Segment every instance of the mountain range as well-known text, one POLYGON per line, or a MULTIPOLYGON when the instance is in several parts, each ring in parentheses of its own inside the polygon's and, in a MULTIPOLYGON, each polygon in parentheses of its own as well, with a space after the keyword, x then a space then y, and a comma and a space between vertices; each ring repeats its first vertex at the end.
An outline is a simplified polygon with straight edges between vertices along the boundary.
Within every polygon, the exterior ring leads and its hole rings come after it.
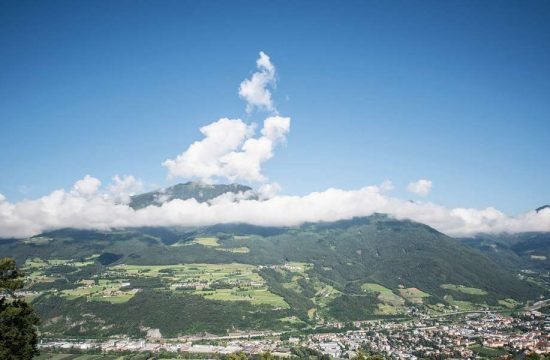
MULTIPOLYGON (((426 225, 381 214, 333 222, 307 223, 293 227, 262 227, 245 224, 221 224, 213 226, 115 229, 108 231, 61 229, 30 238, 0 241, 0 255, 15 257, 28 273, 28 296, 44 320, 40 328, 44 334, 54 336, 105 336, 121 334, 142 336, 150 329, 157 329, 167 337, 203 332, 225 333, 237 330, 266 329, 304 329, 334 321, 342 322, 390 317, 407 317, 411 310, 438 313, 485 308, 515 309, 528 301, 548 296, 548 247, 550 234, 482 235, 467 239, 452 238, 426 225)), ((172 199, 207 201, 227 192, 255 194, 251 188, 243 185, 209 185, 201 183, 187 183, 132 197, 130 205, 135 209, 159 205, 172 199)))

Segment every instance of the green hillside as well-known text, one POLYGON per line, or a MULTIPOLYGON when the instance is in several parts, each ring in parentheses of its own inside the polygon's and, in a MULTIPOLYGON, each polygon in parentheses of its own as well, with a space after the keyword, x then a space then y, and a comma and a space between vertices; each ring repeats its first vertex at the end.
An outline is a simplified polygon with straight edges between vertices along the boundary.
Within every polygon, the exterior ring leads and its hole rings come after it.
POLYGON ((466 244, 480 251, 490 258, 503 264, 510 269, 530 269, 538 271, 550 271, 550 233, 538 232, 524 232, 526 233, 506 234, 479 234, 473 238, 460 239, 466 244))
POLYGON ((306 328, 329 321, 349 321, 388 317, 406 317, 412 307, 434 312, 464 310, 483 307, 512 307, 546 292, 540 285, 519 278, 476 250, 427 226, 410 221, 399 221, 383 215, 367 217, 329 223, 318 223, 289 228, 269 228, 241 224, 219 225, 201 228, 148 228, 102 231, 66 229, 43 234, 33 238, 0 242, 0 255, 15 257, 28 273, 29 297, 44 320, 41 329, 46 335, 105 336, 117 334, 142 335, 150 328, 158 328, 165 337, 203 332, 222 333, 235 330, 288 329, 306 328))

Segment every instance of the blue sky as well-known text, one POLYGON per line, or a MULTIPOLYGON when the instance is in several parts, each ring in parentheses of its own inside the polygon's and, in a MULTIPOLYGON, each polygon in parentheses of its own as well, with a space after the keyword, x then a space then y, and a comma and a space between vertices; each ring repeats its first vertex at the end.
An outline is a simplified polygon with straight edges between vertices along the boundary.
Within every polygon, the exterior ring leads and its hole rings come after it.
POLYGON ((449 1, 445 2, 315 1, 109 1, 0 1, 0 192, 12 201, 42 196, 58 188, 67 188, 88 173, 106 182, 116 174, 132 174, 150 185, 163 186, 186 179, 167 180, 167 172, 160 163, 177 155, 202 136, 198 129, 223 117, 260 122, 266 114, 245 112, 245 103, 237 96, 239 83, 254 72, 259 51, 266 51, 277 68, 278 82, 273 95, 280 114, 293 117, 286 144, 280 147, 262 171, 288 194, 304 194, 332 187, 354 189, 392 179, 397 197, 416 199, 404 189, 410 181, 424 178, 433 181, 433 189, 426 199, 445 206, 476 207, 493 206, 512 216, 550 202, 550 3, 542 1, 449 1))

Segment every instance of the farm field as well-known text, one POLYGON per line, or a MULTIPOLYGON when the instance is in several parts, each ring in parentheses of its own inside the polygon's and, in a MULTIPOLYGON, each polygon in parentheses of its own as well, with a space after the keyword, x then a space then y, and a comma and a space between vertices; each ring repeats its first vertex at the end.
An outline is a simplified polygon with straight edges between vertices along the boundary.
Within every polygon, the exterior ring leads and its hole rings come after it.
POLYGON ((404 312, 405 308, 405 300, 401 297, 393 293, 393 291, 378 284, 374 283, 364 283, 361 287, 364 291, 378 294, 377 295, 377 299, 381 302, 378 305, 378 310, 375 312, 380 315, 395 315, 404 312))
POLYGON ((399 289, 399 292, 402 297, 415 304, 422 304, 424 300, 423 299, 428 297, 431 296, 427 293, 420 290, 416 288, 402 288, 404 289, 399 289))
POLYGON ((474 295, 478 295, 482 296, 487 295, 487 292, 481 289, 471 287, 467 287, 462 285, 447 284, 443 284, 442 283, 441 288, 448 290, 457 291, 466 294, 474 295))
MULTIPOLYGON (((58 294, 69 300, 80 298, 85 298, 89 301, 101 301, 117 304, 127 302, 140 291, 139 285, 155 279, 155 288, 171 292, 180 291, 196 295, 202 296, 206 299, 229 301, 247 301, 255 305, 266 305, 285 309, 289 307, 282 297, 269 291, 263 278, 258 274, 256 265, 234 263, 226 264, 201 264, 153 265, 128 265, 124 264, 107 267, 103 272, 92 274, 86 279, 80 279, 71 284, 68 276, 94 263, 92 258, 81 261, 60 260, 56 259, 44 261, 38 258, 28 259, 24 268, 28 272, 30 285, 41 283, 46 289, 50 283, 52 291, 60 289, 54 288, 59 281, 64 282, 69 288, 60 290, 58 294), (57 274, 56 270, 64 270, 57 274)), ((302 272, 308 267, 304 264, 298 263, 287 266, 302 272)))

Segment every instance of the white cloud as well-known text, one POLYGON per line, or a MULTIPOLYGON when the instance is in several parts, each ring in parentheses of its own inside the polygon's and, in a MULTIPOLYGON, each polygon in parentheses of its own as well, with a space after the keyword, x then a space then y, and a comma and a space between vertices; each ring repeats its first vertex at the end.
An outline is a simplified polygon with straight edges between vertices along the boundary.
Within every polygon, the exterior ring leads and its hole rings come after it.
POLYGON ((275 183, 262 184, 258 189, 256 192, 259 198, 262 200, 273 198, 281 191, 282 187, 278 183, 274 182, 275 183))
POLYGON ((218 176, 222 173, 221 169, 220 158, 229 153, 242 146, 243 142, 253 134, 253 126, 245 124, 241 119, 233 119, 223 118, 200 129, 205 138, 190 145, 188 149, 174 159, 165 160, 162 165, 168 168, 170 176, 186 177, 196 177, 209 182, 213 176, 218 176))
POLYGON ((280 142, 284 141, 290 129, 290 117, 272 116, 265 119, 260 137, 253 137, 255 132, 255 126, 245 124, 241 119, 221 119, 200 129, 205 138, 195 142, 184 152, 173 159, 166 160, 163 164, 169 171, 169 175, 187 178, 198 178, 206 182, 210 182, 215 178, 224 178, 234 181, 240 180, 245 181, 257 181, 262 182, 268 180, 261 172, 262 164, 273 156, 274 147, 280 142))
POLYGON ((6 199, 6 197, 2 194, 0 194, 0 203, 4 202, 6 199))
POLYGON ((247 112, 251 112, 255 108, 260 110, 275 111, 275 107, 273 101, 271 92, 269 88, 274 87, 276 83, 275 72, 276 71, 274 66, 271 62, 269 56, 263 52, 260 53, 256 63, 259 71, 253 74, 250 79, 246 79, 240 84, 239 91, 239 96, 247 102, 247 112))
POLYGON ((432 187, 432 181, 424 179, 420 179, 420 180, 408 183, 407 190, 410 192, 420 196, 426 196, 430 191, 432 187))
POLYGON ((73 192, 80 195, 85 196, 90 196, 94 194, 98 189, 101 185, 101 181, 96 178, 89 176, 91 175, 86 175, 83 179, 79 180, 74 184, 73 188, 73 192))
POLYGON ((143 190, 143 182, 133 176, 126 176, 120 177, 119 175, 115 175, 112 180, 112 183, 108 187, 109 192, 113 196, 115 201, 123 203, 129 203, 131 196, 137 194, 143 190))
POLYGON ((386 192, 390 192, 390 191, 394 190, 394 186, 392 181, 390 180, 385 180, 380 186, 381 191, 386 192))
MULTIPOLYGON (((496 233, 501 232, 550 231, 550 209, 528 212, 517 217, 510 217, 493 208, 480 209, 448 208, 428 202, 410 202, 384 195, 388 188, 387 183, 377 186, 371 186, 349 191, 332 188, 302 196, 276 195, 273 191, 267 196, 254 199, 246 194, 226 194, 207 203, 200 203, 192 199, 186 201, 175 199, 158 206, 135 210, 124 204, 117 203, 112 196, 107 196, 98 189, 92 193, 88 192, 57 190, 42 198, 12 203, 5 201, 0 202, 0 237, 22 237, 35 235, 47 230, 68 227, 88 229, 105 229, 125 227, 156 226, 198 226, 222 223, 245 223, 267 226, 294 226, 305 222, 332 221, 377 213, 386 213, 398 219, 410 219, 427 224, 447 234, 464 236, 482 232, 496 233)), ((270 188, 264 187, 263 191, 269 193, 270 188)), ((88 183, 91 178, 84 178, 88 183)))

